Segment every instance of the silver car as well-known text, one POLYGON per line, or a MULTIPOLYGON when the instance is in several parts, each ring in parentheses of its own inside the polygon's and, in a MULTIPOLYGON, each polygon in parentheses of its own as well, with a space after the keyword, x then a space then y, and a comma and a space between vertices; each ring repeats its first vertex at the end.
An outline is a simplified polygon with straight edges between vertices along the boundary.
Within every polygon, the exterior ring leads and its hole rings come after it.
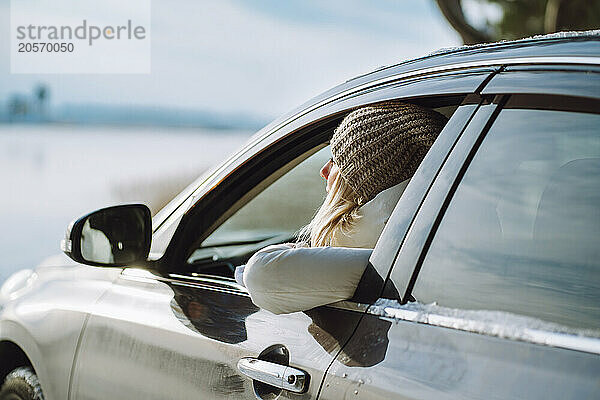
POLYGON ((241 151, 193 183, 153 218, 144 205, 125 205, 98 210, 73 222, 62 245, 67 256, 57 256, 36 269, 20 271, 6 281, 0 291, 0 371, 3 382, 0 399, 393 399, 600 399, 600 37, 597 31, 453 49, 374 71, 333 88, 259 131, 241 151), (310 218, 322 200, 323 192, 317 170, 329 156, 328 142, 338 122, 353 108, 392 99, 433 107, 450 119, 410 182, 377 243, 353 299, 293 314, 275 315, 253 305, 245 288, 235 283, 232 271, 263 246, 289 241, 310 218))

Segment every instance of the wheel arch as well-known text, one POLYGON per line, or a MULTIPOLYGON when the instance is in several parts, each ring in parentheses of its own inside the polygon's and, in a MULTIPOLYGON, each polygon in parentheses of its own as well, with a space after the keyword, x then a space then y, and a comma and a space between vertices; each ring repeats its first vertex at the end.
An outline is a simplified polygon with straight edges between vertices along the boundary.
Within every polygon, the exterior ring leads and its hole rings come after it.
POLYGON ((2 382, 8 373, 14 369, 21 366, 27 366, 31 367, 38 377, 43 392, 46 398, 54 398, 49 387, 47 372, 43 365, 41 353, 33 338, 21 325, 9 320, 0 321, 0 371, 2 382))
POLYGON ((28 366, 35 370, 29 358, 23 349, 18 345, 12 341, 8 340, 2 340, 0 343, 0 359, 2 362, 0 365, 0 380, 3 381, 10 371, 18 367, 28 366))

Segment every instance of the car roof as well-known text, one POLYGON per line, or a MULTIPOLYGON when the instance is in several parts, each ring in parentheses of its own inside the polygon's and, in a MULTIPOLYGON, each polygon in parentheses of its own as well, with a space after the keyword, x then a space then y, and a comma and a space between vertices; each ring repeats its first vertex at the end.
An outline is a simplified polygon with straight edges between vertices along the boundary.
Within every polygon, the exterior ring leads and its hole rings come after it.
POLYGON ((594 41, 600 41, 600 30, 589 30, 587 31, 576 31, 560 32, 543 35, 538 35, 530 37, 513 40, 505 40, 489 43, 485 43, 444 48, 432 52, 422 57, 403 61, 399 63, 388 66, 384 66, 370 72, 351 79, 346 82, 349 82, 368 75, 391 68, 421 62, 428 62, 432 64, 439 63, 444 56, 447 58, 453 58, 458 62, 464 62, 466 58, 472 59, 474 54, 493 53, 504 58, 514 56, 519 56, 525 48, 529 53, 529 56, 534 56, 555 55, 555 51, 548 47, 549 44, 580 42, 578 46, 574 46, 569 53, 572 56, 585 56, 589 55, 589 50, 592 50, 592 54, 599 55, 597 45, 594 45, 594 41))
POLYGON ((442 49, 419 58, 405 61, 390 66, 382 67, 368 73, 350 79, 317 96, 269 124, 254 135, 253 140, 261 137, 267 132, 272 132, 285 125, 292 120, 332 99, 338 98, 345 93, 353 91, 365 86, 398 79, 404 76, 421 75, 437 71, 475 68, 487 66, 510 64, 530 65, 535 64, 600 64, 600 30, 574 32, 562 32, 515 40, 473 45, 442 49))

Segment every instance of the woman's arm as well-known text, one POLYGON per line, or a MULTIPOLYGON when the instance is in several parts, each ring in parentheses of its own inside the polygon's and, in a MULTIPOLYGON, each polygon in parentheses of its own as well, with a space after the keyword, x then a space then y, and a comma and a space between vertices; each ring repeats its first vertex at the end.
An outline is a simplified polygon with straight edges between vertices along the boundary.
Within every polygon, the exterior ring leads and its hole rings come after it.
POLYGON ((254 303, 258 306, 277 314, 308 310, 315 307, 351 298, 367 265, 372 249, 332 247, 297 247, 291 243, 266 247, 252 256, 246 265, 243 274, 243 281, 254 303))

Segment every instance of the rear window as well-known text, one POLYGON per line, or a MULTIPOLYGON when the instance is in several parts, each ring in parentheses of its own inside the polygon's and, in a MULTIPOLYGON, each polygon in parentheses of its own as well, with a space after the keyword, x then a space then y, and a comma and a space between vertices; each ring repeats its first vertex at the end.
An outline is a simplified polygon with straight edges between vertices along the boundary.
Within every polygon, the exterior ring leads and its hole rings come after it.
POLYGON ((505 311, 534 317, 572 327, 598 330, 600 326, 600 116, 595 114, 548 110, 506 109, 500 113, 471 162, 446 211, 422 266, 413 291, 417 301, 455 308, 505 311))

